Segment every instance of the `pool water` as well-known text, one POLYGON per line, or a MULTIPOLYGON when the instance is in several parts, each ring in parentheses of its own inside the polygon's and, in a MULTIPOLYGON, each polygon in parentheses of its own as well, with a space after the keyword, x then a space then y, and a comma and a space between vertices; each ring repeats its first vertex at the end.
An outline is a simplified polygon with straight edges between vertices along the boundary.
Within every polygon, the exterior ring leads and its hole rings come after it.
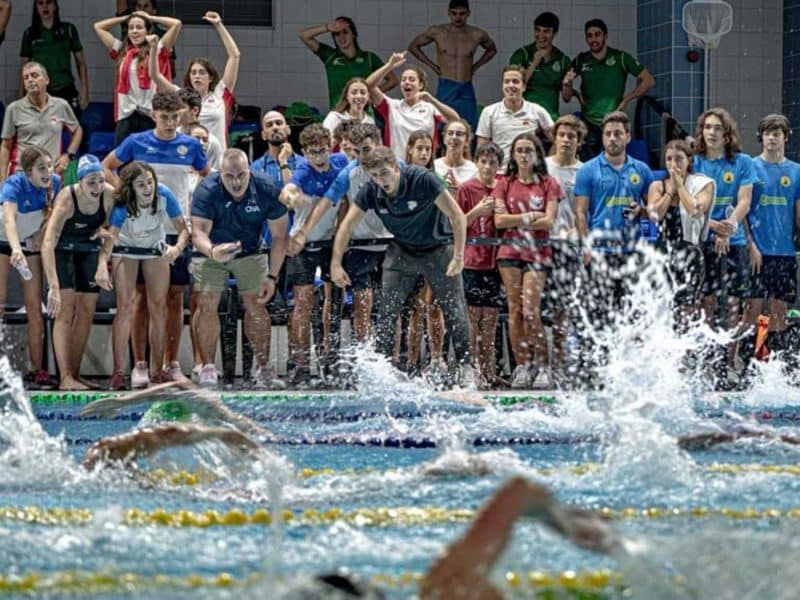
MULTIPOLYGON (((76 467, 90 442, 140 426, 143 409, 132 410, 115 419, 81 420, 77 404, 35 402, 32 410, 44 430, 5 421, 4 434, 16 429, 11 449, 0 455, 0 597, 117 597, 269 598, 296 592, 310 575, 345 569, 379 585, 391 597, 410 597, 416 593, 416 577, 466 527, 470 516, 509 476, 522 475, 544 483, 562 500, 587 508, 608 509, 615 528, 631 541, 624 556, 603 557, 579 549, 534 522, 522 520, 491 578, 506 595, 523 597, 750 598, 794 598, 800 576, 794 565, 800 519, 800 471, 797 448, 780 442, 752 440, 727 444, 712 451, 689 454, 676 449, 674 435, 684 426, 656 414, 643 425, 610 420, 601 400, 581 395, 560 395, 540 401, 494 402, 484 409, 400 391, 380 397, 335 394, 278 400, 268 396, 227 400, 231 407, 261 422, 279 438, 255 464, 213 444, 170 450, 140 464, 158 483, 146 488, 112 469, 88 475, 76 467), (480 475, 473 471, 475 455, 481 459, 480 475)), ((784 431, 795 431, 800 412, 790 397, 697 395, 692 408, 706 422, 727 418, 726 411, 753 416, 784 431)))

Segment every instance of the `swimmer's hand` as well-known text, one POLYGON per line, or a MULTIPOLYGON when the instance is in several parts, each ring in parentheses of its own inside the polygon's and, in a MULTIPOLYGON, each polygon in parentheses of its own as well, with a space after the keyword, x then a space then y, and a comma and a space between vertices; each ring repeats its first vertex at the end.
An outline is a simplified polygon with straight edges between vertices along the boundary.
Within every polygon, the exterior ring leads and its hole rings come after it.
POLYGON ((110 398, 103 398, 92 402, 81 409, 80 414, 81 417, 95 417, 106 418, 113 417, 128 404, 124 398, 112 397, 110 398))

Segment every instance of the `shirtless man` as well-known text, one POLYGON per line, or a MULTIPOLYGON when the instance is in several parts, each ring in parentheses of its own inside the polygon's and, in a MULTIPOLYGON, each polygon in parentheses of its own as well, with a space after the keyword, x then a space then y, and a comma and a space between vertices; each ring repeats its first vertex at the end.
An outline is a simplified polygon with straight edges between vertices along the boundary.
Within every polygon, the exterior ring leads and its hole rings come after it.
POLYGON ((408 48, 411 53, 440 77, 436 96, 439 100, 455 109, 471 126, 474 132, 477 124, 477 104, 472 79, 476 70, 491 60, 497 52, 495 43, 484 30, 467 24, 470 13, 468 0, 450 0, 448 12, 451 23, 431 26, 412 40, 408 48), (435 41, 437 52, 437 62, 433 61, 422 51, 422 47, 435 41), (478 46, 485 48, 485 52, 477 61, 473 60, 478 46))

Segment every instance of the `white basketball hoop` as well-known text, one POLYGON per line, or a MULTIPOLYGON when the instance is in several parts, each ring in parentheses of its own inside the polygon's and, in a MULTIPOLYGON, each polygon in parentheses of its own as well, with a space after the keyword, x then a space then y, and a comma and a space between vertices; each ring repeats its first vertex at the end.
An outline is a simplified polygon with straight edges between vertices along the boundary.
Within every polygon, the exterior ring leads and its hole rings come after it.
POLYGON ((733 10, 731 5, 723 0, 691 0, 684 5, 682 12, 682 28, 687 33, 689 46, 694 47, 700 47, 704 49, 704 88, 703 92, 705 109, 709 108, 711 95, 710 58, 711 50, 717 48, 723 36, 731 31, 733 23, 733 10))
POLYGON ((682 17, 682 27, 687 34, 689 45, 693 47, 701 47, 707 50, 717 48, 722 37, 731 31, 733 23, 733 10, 731 5, 723 0, 692 0, 683 6, 682 17))

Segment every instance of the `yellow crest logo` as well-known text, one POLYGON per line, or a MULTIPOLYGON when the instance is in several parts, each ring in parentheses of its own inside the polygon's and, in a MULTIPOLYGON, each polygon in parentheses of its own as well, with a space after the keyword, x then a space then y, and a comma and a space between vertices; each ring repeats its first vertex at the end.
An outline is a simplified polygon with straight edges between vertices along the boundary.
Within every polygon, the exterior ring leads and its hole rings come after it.
POLYGON ((641 180, 637 173, 632 173, 629 179, 631 183, 635 185, 639 184, 641 180))
POLYGON ((726 171, 723 175, 723 181, 726 183, 732 183, 734 180, 734 175, 731 171, 726 171))
POLYGON ((784 187, 788 187, 792 184, 791 180, 788 176, 784 175, 785 176, 782 176, 780 180, 780 184, 784 187))

